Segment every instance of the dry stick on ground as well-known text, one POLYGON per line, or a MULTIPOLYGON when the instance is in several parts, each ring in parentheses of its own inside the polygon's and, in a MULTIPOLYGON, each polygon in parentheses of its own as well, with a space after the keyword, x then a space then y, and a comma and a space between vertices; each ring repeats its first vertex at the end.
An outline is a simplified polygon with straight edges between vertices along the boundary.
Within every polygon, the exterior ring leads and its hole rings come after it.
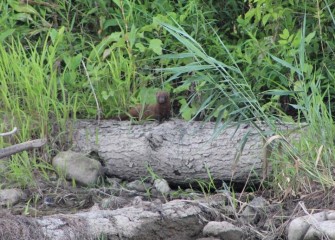
POLYGON ((44 138, 42 139, 38 139, 25 142, 8 147, 4 148, 5 149, 0 149, 0 159, 6 157, 11 156, 11 155, 22 151, 27 150, 34 148, 38 148, 41 147, 46 144, 47 140, 48 139, 44 138))
POLYGON ((0 137, 8 136, 13 134, 17 131, 17 127, 14 127, 12 131, 3 133, 0 133, 0 137))
MULTIPOLYGON (((46 144, 47 140, 46 138, 42 138, 44 139, 39 139, 33 140, 18 144, 9 147, 3 148, 5 149, 0 149, 0 159, 3 158, 10 156, 13 154, 26 150, 30 150, 29 149, 41 147, 46 144)), ((2 137, 14 134, 17 130, 17 127, 14 127, 12 131, 3 133, 0 133, 1 138, 2 137)))

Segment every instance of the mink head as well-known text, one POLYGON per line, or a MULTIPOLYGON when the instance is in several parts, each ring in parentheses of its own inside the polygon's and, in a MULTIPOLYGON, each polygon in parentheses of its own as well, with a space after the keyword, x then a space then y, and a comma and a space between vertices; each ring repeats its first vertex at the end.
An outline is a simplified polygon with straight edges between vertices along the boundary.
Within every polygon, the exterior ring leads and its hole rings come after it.
POLYGON ((156 96, 157 100, 157 103, 160 104, 164 104, 168 102, 169 100, 169 94, 166 92, 157 92, 156 96))

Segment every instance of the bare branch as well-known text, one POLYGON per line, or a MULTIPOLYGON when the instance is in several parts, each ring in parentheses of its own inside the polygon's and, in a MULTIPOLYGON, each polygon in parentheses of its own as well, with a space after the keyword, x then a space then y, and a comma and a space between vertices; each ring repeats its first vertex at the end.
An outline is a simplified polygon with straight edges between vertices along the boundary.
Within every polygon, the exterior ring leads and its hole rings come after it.
POLYGON ((17 127, 14 127, 12 131, 3 133, 0 133, 1 138, 2 137, 14 134, 17 130, 17 127))
POLYGON ((46 144, 47 140, 48 139, 44 138, 42 139, 38 139, 25 142, 8 147, 4 148, 5 149, 0 149, 0 159, 6 157, 10 156, 13 154, 34 148, 42 147, 42 146, 46 144))

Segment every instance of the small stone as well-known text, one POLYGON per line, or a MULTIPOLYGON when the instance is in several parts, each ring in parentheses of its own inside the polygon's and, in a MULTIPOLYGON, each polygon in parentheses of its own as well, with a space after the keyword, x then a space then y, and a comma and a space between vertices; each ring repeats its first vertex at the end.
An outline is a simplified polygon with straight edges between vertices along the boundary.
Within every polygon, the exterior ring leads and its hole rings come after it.
POLYGON ((311 224, 309 223, 315 222, 317 223, 326 220, 327 216, 325 212, 322 212, 314 214, 300 217, 298 217, 291 221, 288 228, 288 240, 298 240, 305 239, 304 237, 306 234, 311 224))
POLYGON ((121 186, 122 180, 118 178, 106 178, 106 182, 110 184, 111 191, 112 190, 119 190, 121 186))
POLYGON ((132 205, 135 207, 142 207, 143 202, 143 198, 140 196, 136 196, 132 201, 132 205))
POLYGON ((102 209, 116 209, 121 208, 125 206, 130 202, 124 198, 116 196, 112 196, 112 197, 104 199, 101 201, 100 205, 102 209))
POLYGON ((90 158, 83 154, 75 152, 69 151, 64 152, 60 152, 53 158, 52 165, 60 174, 64 174, 67 179, 71 180, 73 179, 79 183, 84 185, 88 185, 96 183, 101 173, 102 169, 101 163, 94 159, 90 158))
POLYGON ((43 204, 47 206, 54 206, 55 204, 55 199, 53 197, 49 196, 45 196, 43 200, 43 204))
POLYGON ((312 224, 309 228, 306 234, 303 239, 306 240, 325 239, 335 239, 335 220, 327 220, 329 221, 324 221, 317 223, 312 224))
POLYGON ((89 211, 94 212, 95 212, 100 210, 99 204, 97 203, 95 203, 89 210, 89 211))
POLYGON ((211 221, 213 222, 209 222, 205 227, 204 226, 203 233, 205 236, 218 237, 221 239, 238 240, 243 239, 243 232, 241 228, 237 227, 232 224, 228 222, 222 221, 224 222, 217 222, 211 221))
POLYGON ((162 209, 162 203, 160 199, 155 199, 155 200, 151 202, 150 207, 152 212, 157 212, 161 213, 163 210, 162 211, 163 207, 162 209))
POLYGON ((0 190, 0 205, 3 206, 10 206, 14 205, 20 201, 22 199, 26 197, 22 190, 18 189, 2 189, 4 190, 0 190))
POLYGON ((139 180, 135 180, 135 181, 130 182, 125 186, 130 190, 134 190, 138 192, 145 192, 149 190, 152 186, 151 184, 147 183, 144 182, 139 180))
POLYGON ((123 181, 119 178, 114 177, 112 178, 106 178, 107 182, 111 184, 118 183, 116 184, 121 184, 122 182, 123 181))
POLYGON ((164 179, 156 179, 154 182, 154 186, 158 191, 164 195, 168 194, 171 190, 169 186, 167 181, 164 179))
POLYGON ((262 197, 257 197, 253 199, 244 210, 241 215, 240 218, 244 223, 257 224, 262 220, 265 222, 267 216, 266 214, 267 208, 269 205, 269 203, 262 197))

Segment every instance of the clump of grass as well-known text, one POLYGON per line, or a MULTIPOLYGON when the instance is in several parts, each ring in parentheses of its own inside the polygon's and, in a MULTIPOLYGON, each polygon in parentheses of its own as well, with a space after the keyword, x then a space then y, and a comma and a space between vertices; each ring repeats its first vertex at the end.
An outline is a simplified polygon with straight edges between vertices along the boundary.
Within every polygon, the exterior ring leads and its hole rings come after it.
MULTIPOLYGON (((335 144, 334 143, 334 124, 331 110, 329 86, 327 87, 326 91, 322 92, 321 82, 323 75, 316 72, 306 71, 311 65, 306 58, 306 48, 305 44, 306 26, 306 17, 305 15, 302 30, 302 36, 295 67, 282 59, 274 58, 278 63, 286 67, 297 76, 299 89, 296 90, 295 97, 297 104, 292 106, 299 111, 299 115, 298 124, 302 124, 306 126, 299 133, 298 139, 292 141, 294 145, 294 155, 289 155, 282 151, 278 159, 273 159, 273 163, 274 169, 277 174, 274 175, 276 183, 280 190, 291 191, 294 195, 298 191, 313 191, 316 182, 326 188, 333 186, 333 168, 335 144)), ((291 145, 290 150, 293 150, 291 145)))
POLYGON ((277 189, 283 190, 287 189, 291 195, 301 190, 312 190, 312 182, 316 182, 324 186, 332 186, 333 182, 331 175, 334 147, 334 126, 329 106, 324 103, 326 93, 321 93, 320 81, 306 81, 311 78, 306 70, 305 48, 304 44, 305 28, 302 32, 302 41, 297 58, 298 66, 293 66, 284 60, 271 56, 277 63, 287 68, 298 76, 302 87, 299 91, 294 92, 297 104, 292 106, 298 110, 300 116, 296 126, 309 125, 301 131, 294 132, 299 136, 299 141, 287 140, 286 134, 278 128, 274 120, 281 120, 265 113, 252 90, 250 81, 245 78, 243 73, 223 42, 221 44, 231 65, 227 64, 207 55, 201 45, 181 28, 162 23, 162 26, 184 45, 187 51, 182 53, 170 54, 162 57, 169 59, 188 59, 189 65, 160 69, 172 74, 170 81, 177 79, 181 74, 190 73, 197 76, 182 82, 185 88, 193 84, 197 87, 198 92, 207 97, 199 108, 199 112, 205 109, 209 110, 208 120, 214 115, 217 120, 217 129, 214 135, 219 134, 234 121, 237 126, 241 123, 247 122, 255 126, 266 141, 271 135, 278 135, 279 144, 273 144, 273 152, 271 156, 272 166, 272 185, 277 189), (265 132, 258 126, 258 120, 262 120, 271 131, 265 132), (227 119, 223 118, 226 113, 227 119))
POLYGON ((1 115, 8 119, 6 123, 20 128, 17 134, 18 140, 23 141, 32 138, 47 136, 49 132, 50 120, 57 122, 65 129, 65 124, 70 112, 76 112, 76 105, 74 105, 76 96, 67 96, 64 81, 61 76, 58 76, 54 67, 56 60, 56 46, 48 46, 46 41, 42 49, 38 49, 37 46, 24 46, 19 41, 14 39, 10 45, 1 45, 0 48, 0 68, 1 100, 2 104, 1 115))
MULTIPOLYGON (((76 95, 68 96, 64 82, 64 76, 57 73, 54 63, 57 62, 57 51, 58 41, 61 37, 61 29, 53 39, 53 44, 49 45, 49 39, 46 40, 40 49, 38 43, 34 46, 30 44, 24 45, 17 39, 12 39, 11 44, 0 44, 0 103, 1 107, 0 112, 0 131, 4 132, 16 127, 18 128, 17 133, 10 137, 1 138, 0 143, 1 148, 10 145, 34 139, 47 137, 51 142, 60 141, 61 134, 65 132, 67 128, 66 124, 70 113, 76 113, 77 109, 76 100, 76 95)), ((31 170, 40 168, 39 161, 31 161, 28 168, 26 164, 30 157, 24 153, 15 155, 9 166, 10 178, 23 184, 25 183, 30 184, 33 178, 31 170)), ((47 165, 43 168, 49 168, 47 165)))

